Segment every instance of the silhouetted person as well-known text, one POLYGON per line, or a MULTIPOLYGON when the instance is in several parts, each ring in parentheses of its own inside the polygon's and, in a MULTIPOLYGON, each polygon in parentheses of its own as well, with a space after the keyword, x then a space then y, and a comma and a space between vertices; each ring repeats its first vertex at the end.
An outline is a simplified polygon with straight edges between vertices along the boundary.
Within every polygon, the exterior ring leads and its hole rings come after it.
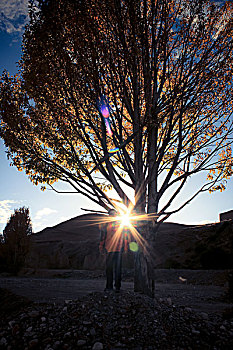
MULTIPOLYGON (((99 249, 101 254, 107 254, 106 259, 106 278, 107 278, 105 291, 109 291, 113 290, 113 272, 115 272, 115 284, 116 292, 119 292, 121 287, 121 279, 122 257, 122 253, 128 251, 128 236, 126 231, 121 227, 120 229, 120 223, 117 219, 116 221, 113 221, 105 224, 100 227, 101 235, 101 240, 99 245, 99 249)), ((117 211, 113 209, 109 210, 109 215, 113 217, 118 215, 117 211)))

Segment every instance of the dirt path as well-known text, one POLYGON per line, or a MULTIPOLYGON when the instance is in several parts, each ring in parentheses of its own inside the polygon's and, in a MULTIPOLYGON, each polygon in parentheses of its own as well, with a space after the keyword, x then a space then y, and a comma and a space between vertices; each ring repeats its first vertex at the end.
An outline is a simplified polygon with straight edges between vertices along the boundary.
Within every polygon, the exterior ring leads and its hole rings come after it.
MULTIPOLYGON (((62 303, 66 300, 76 299, 89 293, 104 290, 105 283, 105 279, 73 279, 57 278, 1 277, 0 280, 0 288, 5 288, 19 295, 25 296, 35 302, 42 303, 62 303)), ((233 305, 222 301, 222 296, 224 295, 225 291, 224 287, 216 286, 191 285, 179 284, 170 284, 156 283, 155 288, 155 298, 162 298, 164 302, 170 303, 191 308, 196 311, 201 312, 205 312, 209 314, 221 314, 225 310, 233 307, 233 305)), ((122 291, 130 290, 133 291, 133 282, 122 282, 122 291)))

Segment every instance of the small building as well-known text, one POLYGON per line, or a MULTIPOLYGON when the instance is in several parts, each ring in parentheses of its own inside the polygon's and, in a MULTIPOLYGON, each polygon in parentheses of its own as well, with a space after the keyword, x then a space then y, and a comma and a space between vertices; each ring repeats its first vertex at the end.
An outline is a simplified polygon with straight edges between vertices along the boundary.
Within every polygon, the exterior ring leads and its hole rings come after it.
POLYGON ((220 222, 227 220, 233 220, 233 210, 228 211, 223 213, 220 213, 220 222))

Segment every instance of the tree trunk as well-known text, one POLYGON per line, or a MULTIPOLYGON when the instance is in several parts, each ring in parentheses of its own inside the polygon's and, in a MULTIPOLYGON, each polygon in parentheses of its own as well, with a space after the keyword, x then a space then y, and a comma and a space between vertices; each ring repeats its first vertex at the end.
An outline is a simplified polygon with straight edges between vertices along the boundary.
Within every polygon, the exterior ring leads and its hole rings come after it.
MULTIPOLYGON (((149 237, 150 237, 150 233, 151 225, 149 221, 139 227, 140 232, 139 232, 145 241, 143 246, 140 246, 138 251, 135 255, 135 267, 134 286, 134 290, 153 297, 154 295, 154 288, 153 265, 153 254, 151 253, 152 249, 149 237)), ((158 211, 158 204, 157 181, 157 164, 155 163, 156 155, 157 133, 158 131, 156 127, 151 127, 149 131, 148 140, 148 181, 147 185, 148 191, 148 201, 147 212, 155 215, 158 211)), ((156 217, 152 218, 156 221, 156 217)))
POLYGON ((149 225, 147 224, 142 226, 139 233, 140 233, 144 240, 144 246, 139 246, 139 250, 136 252, 134 262, 134 291, 145 294, 151 297, 154 297, 154 286, 153 271, 149 244, 148 246, 149 229, 149 225))
POLYGON ((154 281, 152 276, 151 275, 151 270, 150 263, 147 259, 146 255, 141 251, 138 251, 135 256, 135 265, 134 286, 134 291, 140 293, 145 294, 151 297, 154 297, 154 281))
POLYGON ((158 211, 158 186, 157 182, 158 176, 158 165, 155 160, 156 160, 157 146, 157 133, 158 131, 156 127, 154 127, 150 129, 148 137, 148 145, 149 143, 148 150, 148 205, 147 212, 150 213, 156 214, 158 211))

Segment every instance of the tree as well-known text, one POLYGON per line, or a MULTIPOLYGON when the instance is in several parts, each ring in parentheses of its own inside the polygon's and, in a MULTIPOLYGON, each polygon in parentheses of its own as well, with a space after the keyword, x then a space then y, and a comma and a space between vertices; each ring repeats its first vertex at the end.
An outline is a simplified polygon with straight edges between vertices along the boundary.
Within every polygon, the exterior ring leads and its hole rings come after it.
POLYGON ((3 240, 2 247, 6 268, 10 271, 14 272, 18 272, 23 266, 26 258, 29 251, 30 245, 30 236, 32 233, 32 229, 30 217, 28 208, 22 207, 23 208, 16 209, 9 219, 5 228, 3 232, 3 240))
MULTIPOLYGON (((29 24, 24 32, 23 49, 19 75, 11 77, 6 73, 2 76, 0 109, 1 117, 0 135, 4 141, 13 164, 20 170, 25 169, 26 173, 34 184, 45 183, 58 192, 54 184, 58 179, 72 186, 74 192, 80 193, 106 209, 119 206, 119 202, 148 218, 152 218, 159 224, 181 209, 200 193, 206 191, 224 190, 227 180, 232 174, 232 67, 233 31, 232 20, 233 6, 230 1, 219 7, 207 0, 156 0, 93 0, 39 1, 38 7, 31 6, 29 24), (174 203, 190 176, 201 172, 206 173, 206 180, 192 196, 176 207, 174 203), (130 191, 134 192, 134 201, 130 197, 130 191)), ((148 290, 147 265, 143 252, 137 254, 142 280, 136 282, 137 289, 148 290)), ((139 230, 144 239, 148 240, 149 230, 143 225, 139 230)))

